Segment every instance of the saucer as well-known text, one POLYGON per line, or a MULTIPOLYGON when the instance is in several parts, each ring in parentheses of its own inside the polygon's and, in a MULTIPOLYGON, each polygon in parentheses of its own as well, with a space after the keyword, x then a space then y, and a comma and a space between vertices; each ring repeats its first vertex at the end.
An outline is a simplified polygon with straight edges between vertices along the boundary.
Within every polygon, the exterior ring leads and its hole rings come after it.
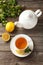
POLYGON ((27 35, 25 34, 19 34, 14 37, 12 39, 10 43, 10 48, 12 52, 15 56, 21 57, 25 57, 29 55, 30 55, 33 50, 33 46, 34 47, 32 39, 27 35), (24 53, 23 55, 17 53, 16 51, 15 44, 15 40, 20 37, 22 37, 26 38, 29 43, 28 42, 29 46, 29 48, 32 50, 28 53, 24 53))

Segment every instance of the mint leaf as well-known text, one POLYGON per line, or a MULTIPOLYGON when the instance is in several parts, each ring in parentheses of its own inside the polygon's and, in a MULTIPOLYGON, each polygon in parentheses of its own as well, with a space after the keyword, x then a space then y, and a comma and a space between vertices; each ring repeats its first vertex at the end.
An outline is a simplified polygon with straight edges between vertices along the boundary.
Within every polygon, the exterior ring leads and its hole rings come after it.
POLYGON ((31 50, 28 46, 25 50, 25 53, 29 53, 31 50))

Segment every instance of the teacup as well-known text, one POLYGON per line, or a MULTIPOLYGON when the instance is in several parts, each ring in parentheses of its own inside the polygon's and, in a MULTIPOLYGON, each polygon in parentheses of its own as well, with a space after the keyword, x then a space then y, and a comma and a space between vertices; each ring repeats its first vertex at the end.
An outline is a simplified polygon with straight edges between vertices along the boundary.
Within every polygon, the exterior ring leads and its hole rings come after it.
POLYGON ((25 35, 20 35, 22 36, 18 36, 15 41, 15 45, 16 51, 20 53, 20 55, 22 51, 24 53, 27 48, 29 48, 30 50, 29 45, 29 41, 27 36, 25 35))

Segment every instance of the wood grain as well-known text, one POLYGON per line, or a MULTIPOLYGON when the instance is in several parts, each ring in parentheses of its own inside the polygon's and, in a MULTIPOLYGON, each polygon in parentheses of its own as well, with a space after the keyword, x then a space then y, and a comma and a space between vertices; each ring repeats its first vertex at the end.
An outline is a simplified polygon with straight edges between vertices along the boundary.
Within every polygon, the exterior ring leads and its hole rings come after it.
MULTIPOLYGON (((12 39, 15 35, 20 34, 25 34, 29 35, 32 39, 34 43, 34 49, 32 53, 32 54, 25 58, 19 58, 12 54, 11 50, 10 49, 10 43, 11 39, 9 42, 4 42, 2 39, 2 33, 5 32, 6 32, 4 27, 0 24, 0 65, 43 65, 43 15, 42 13, 42 16, 39 17, 38 23, 36 27, 30 30, 21 29, 16 27, 16 28, 11 34, 10 32, 11 38, 12 39)), ((34 11, 38 10, 36 9, 41 9, 43 13, 43 1, 43 0, 17 0, 18 4, 23 5, 24 5, 26 9, 30 9, 34 11)), ((15 19, 11 18, 9 19, 8 17, 8 21, 14 21, 14 23, 17 19, 18 21, 18 17, 15 19)))

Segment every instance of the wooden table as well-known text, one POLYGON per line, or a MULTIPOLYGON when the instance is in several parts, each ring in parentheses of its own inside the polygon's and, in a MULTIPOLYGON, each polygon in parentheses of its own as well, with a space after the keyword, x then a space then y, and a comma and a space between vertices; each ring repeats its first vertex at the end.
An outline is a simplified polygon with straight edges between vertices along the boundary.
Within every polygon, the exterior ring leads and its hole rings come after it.
MULTIPOLYGON (((39 18, 37 26, 33 29, 32 30, 28 30, 16 28, 14 32, 13 33, 9 33, 11 34, 11 38, 15 36, 16 34, 20 34, 21 33, 29 35, 33 40, 34 42, 34 49, 31 55, 25 58, 19 58, 12 54, 12 52, 10 50, 10 42, 5 43, 2 39, 1 36, 4 31, 5 33, 5 28, 1 26, 1 23, 0 26, 0 65, 43 65, 43 15, 39 18)), ((24 5, 25 5, 27 9, 32 9, 30 10, 36 11, 37 9, 41 9, 43 12, 43 0, 17 0, 19 4, 24 5)), ((15 19, 14 20, 15 22, 15 19)))

